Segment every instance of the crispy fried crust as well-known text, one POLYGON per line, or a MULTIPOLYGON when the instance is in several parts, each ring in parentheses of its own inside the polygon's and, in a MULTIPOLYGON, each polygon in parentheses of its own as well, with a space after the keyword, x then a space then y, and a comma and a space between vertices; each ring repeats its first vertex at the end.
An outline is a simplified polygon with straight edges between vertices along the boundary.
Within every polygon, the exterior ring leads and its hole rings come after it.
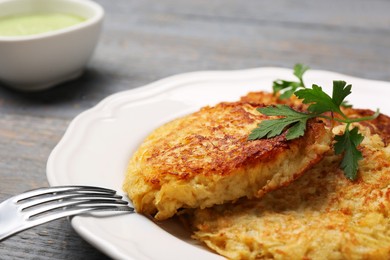
POLYGON ((263 92, 261 91, 259 92, 250 92, 246 95, 240 98, 240 101, 252 104, 256 104, 260 103, 266 106, 277 104, 283 104, 288 105, 294 107, 301 107, 303 106, 301 101, 295 96, 293 96, 287 99, 279 99, 279 95, 267 92, 263 92))
POLYGON ((171 217, 181 208, 203 208, 235 200, 242 197, 259 197, 269 191, 288 184, 321 159, 323 154, 329 149, 330 135, 323 123, 312 120, 308 123, 307 132, 304 137, 291 141, 287 141, 284 135, 270 139, 247 141, 248 134, 262 121, 269 118, 256 111, 257 107, 265 106, 258 100, 249 102, 245 101, 226 103, 221 103, 213 107, 205 107, 195 113, 173 121, 157 129, 146 139, 132 158, 129 164, 124 187, 139 213, 155 214, 156 219, 162 220, 171 217))
MULTIPOLYGON (((188 212, 186 219, 195 233, 194 237, 202 241, 219 253, 231 259, 390 259, 390 148, 389 144, 390 118, 382 114, 378 119, 360 124, 356 124, 365 137, 359 149, 363 152, 364 159, 359 164, 358 180, 354 182, 347 180, 339 168, 341 158, 330 151, 321 162, 308 171, 300 178, 288 186, 266 194, 261 200, 253 200, 243 199, 234 204, 226 204, 207 209, 188 212)), ((368 110, 347 109, 348 116, 362 117, 374 113, 368 110)), ((345 126, 336 126, 333 131, 338 134, 345 126)))

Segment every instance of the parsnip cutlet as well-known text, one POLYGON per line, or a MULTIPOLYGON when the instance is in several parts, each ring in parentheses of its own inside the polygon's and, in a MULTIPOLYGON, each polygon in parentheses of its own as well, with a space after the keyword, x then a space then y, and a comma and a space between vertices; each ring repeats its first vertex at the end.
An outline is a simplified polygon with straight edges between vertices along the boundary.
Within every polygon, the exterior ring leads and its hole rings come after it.
POLYGON ((305 136, 295 140, 287 141, 284 135, 264 140, 248 141, 248 134, 262 121, 270 118, 259 113, 256 108, 265 105, 261 103, 247 102, 233 102, 231 103, 221 103, 213 107, 204 107, 199 111, 166 124, 155 130, 144 141, 130 160, 124 185, 124 189, 128 194, 138 212, 154 215, 156 219, 161 220, 171 217, 181 208, 204 208, 245 197, 251 198, 259 197, 272 190, 290 183, 320 160, 325 152, 329 150, 330 140, 330 132, 324 128, 323 123, 313 120, 308 123, 305 136))
MULTIPOLYGON (((358 179, 353 182, 347 179, 339 168, 341 159, 330 150, 323 160, 290 185, 267 194, 260 200, 243 199, 233 204, 226 204, 203 210, 197 209, 187 215, 187 220, 195 233, 194 237, 202 241, 220 254, 232 259, 390 259, 390 118, 381 114, 376 120, 354 124, 365 137, 359 148, 363 154, 363 158, 359 163, 358 179)), ((345 109, 345 113, 351 117, 360 117, 372 115, 373 111, 365 110, 345 109)), ((345 128, 341 125, 334 128, 335 135, 345 128)))

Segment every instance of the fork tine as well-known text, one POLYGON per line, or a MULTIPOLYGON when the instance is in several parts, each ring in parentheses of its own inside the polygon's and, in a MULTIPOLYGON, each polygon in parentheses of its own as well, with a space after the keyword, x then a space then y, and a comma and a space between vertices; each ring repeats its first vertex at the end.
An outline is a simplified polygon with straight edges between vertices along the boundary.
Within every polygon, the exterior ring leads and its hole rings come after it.
POLYGON ((50 211, 59 210, 65 208, 65 210, 70 207, 74 208, 78 206, 80 207, 85 206, 96 207, 121 206, 126 205, 129 203, 128 202, 121 200, 103 201, 98 199, 96 200, 77 200, 61 201, 57 203, 54 204, 44 205, 38 208, 26 211, 26 214, 27 218, 34 218, 44 214, 44 213, 48 213, 48 215, 50 211))
POLYGON ((97 199, 106 200, 117 200, 122 199, 122 195, 114 195, 102 193, 91 192, 89 193, 84 193, 86 194, 78 193, 69 193, 62 194, 64 193, 48 196, 41 195, 44 197, 40 198, 37 196, 32 200, 26 200, 28 199, 23 200, 19 203, 21 207, 21 210, 27 210, 32 207, 38 206, 45 203, 53 202, 59 200, 67 200, 71 199, 76 200, 97 199))
POLYGON ((105 205, 109 204, 122 205, 128 205, 128 202, 121 199, 115 199, 111 200, 107 198, 100 199, 100 198, 93 197, 89 198, 84 197, 80 197, 80 198, 73 199, 71 200, 82 202, 84 202, 79 205, 88 204, 105 204, 105 205))
POLYGON ((19 226, 13 229, 12 232, 5 233, 0 237, 0 241, 12 235, 27 229, 61 218, 71 216, 84 214, 93 212, 108 211, 123 213, 133 213, 136 211, 132 207, 126 206, 108 206, 96 205, 92 207, 85 207, 69 209, 55 212, 49 215, 45 215, 44 217, 36 218, 25 222, 24 225, 19 226))
POLYGON ((42 188, 29 191, 26 192, 22 194, 16 196, 13 198, 17 201, 19 201, 38 196, 47 194, 56 193, 62 193, 74 191, 81 192, 95 191, 110 194, 115 194, 116 192, 117 191, 105 188, 90 186, 58 186, 56 187, 42 188))
POLYGON ((86 207, 69 209, 61 211, 58 211, 52 214, 44 216, 45 217, 37 218, 33 219, 29 224, 30 226, 34 226, 42 224, 51 221, 61 218, 70 216, 79 215, 86 213, 95 212, 109 211, 134 213, 135 212, 134 208, 127 206, 109 206, 95 205, 97 206, 90 207, 86 207))

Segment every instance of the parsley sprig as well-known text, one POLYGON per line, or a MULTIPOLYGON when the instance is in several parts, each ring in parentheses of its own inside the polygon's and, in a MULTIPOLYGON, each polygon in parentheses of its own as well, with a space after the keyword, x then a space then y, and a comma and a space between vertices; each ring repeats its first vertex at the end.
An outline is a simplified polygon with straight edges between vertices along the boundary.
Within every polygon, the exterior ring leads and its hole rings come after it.
POLYGON ((279 99, 287 99, 291 97, 298 89, 302 88, 306 88, 306 87, 303 80, 303 75, 309 68, 309 67, 302 64, 297 64, 294 66, 294 70, 293 74, 297 77, 298 81, 288 81, 279 79, 274 81, 273 84, 273 89, 274 93, 280 93, 279 99))
POLYGON ((346 106, 345 98, 351 94, 352 85, 348 84, 344 81, 333 81, 333 91, 331 97, 319 86, 313 83, 312 88, 305 87, 302 77, 304 73, 309 67, 297 64, 294 68, 294 75, 298 76, 299 82, 284 81, 280 80, 276 88, 274 83, 274 91, 284 91, 279 98, 285 98, 289 95, 295 94, 304 104, 308 104, 307 112, 299 112, 286 105, 278 105, 260 108, 256 109, 261 113, 268 116, 275 116, 278 118, 262 121, 250 134, 248 139, 253 140, 265 138, 271 138, 280 135, 286 130, 286 139, 290 140, 298 138, 304 135, 308 119, 317 118, 345 123, 345 129, 343 134, 334 136, 335 141, 334 148, 335 154, 342 154, 343 156, 340 166, 347 178, 351 180, 357 180, 358 163, 363 157, 358 148, 364 138, 359 132, 359 130, 356 126, 352 127, 352 123, 372 120, 379 116, 379 108, 372 116, 357 118, 350 118, 345 114, 341 108, 346 106))

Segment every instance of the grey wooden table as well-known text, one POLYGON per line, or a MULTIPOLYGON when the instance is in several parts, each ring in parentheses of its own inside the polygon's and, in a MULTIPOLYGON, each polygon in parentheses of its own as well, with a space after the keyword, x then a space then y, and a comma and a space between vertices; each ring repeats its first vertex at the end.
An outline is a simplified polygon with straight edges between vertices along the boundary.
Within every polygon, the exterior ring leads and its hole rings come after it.
MULTIPOLYGON (((124 90, 136 88, 161 78, 179 73, 201 70, 225 70, 269 66, 291 67, 297 62, 302 62, 314 68, 334 71, 366 78, 390 81, 390 0, 355 0, 325 1, 303 0, 243 1, 221 0, 194 0, 182 1, 174 0, 144 1, 122 0, 98 0, 107 13, 100 42, 84 75, 79 79, 40 93, 22 93, 0 86, 0 201, 26 190, 48 185, 45 173, 46 162, 50 152, 63 135, 70 121, 81 112, 93 106, 106 96, 124 90)), ((108 258, 81 239, 73 230, 67 220, 59 220, 24 232, 0 243, 0 259, 103 259, 108 258)))

